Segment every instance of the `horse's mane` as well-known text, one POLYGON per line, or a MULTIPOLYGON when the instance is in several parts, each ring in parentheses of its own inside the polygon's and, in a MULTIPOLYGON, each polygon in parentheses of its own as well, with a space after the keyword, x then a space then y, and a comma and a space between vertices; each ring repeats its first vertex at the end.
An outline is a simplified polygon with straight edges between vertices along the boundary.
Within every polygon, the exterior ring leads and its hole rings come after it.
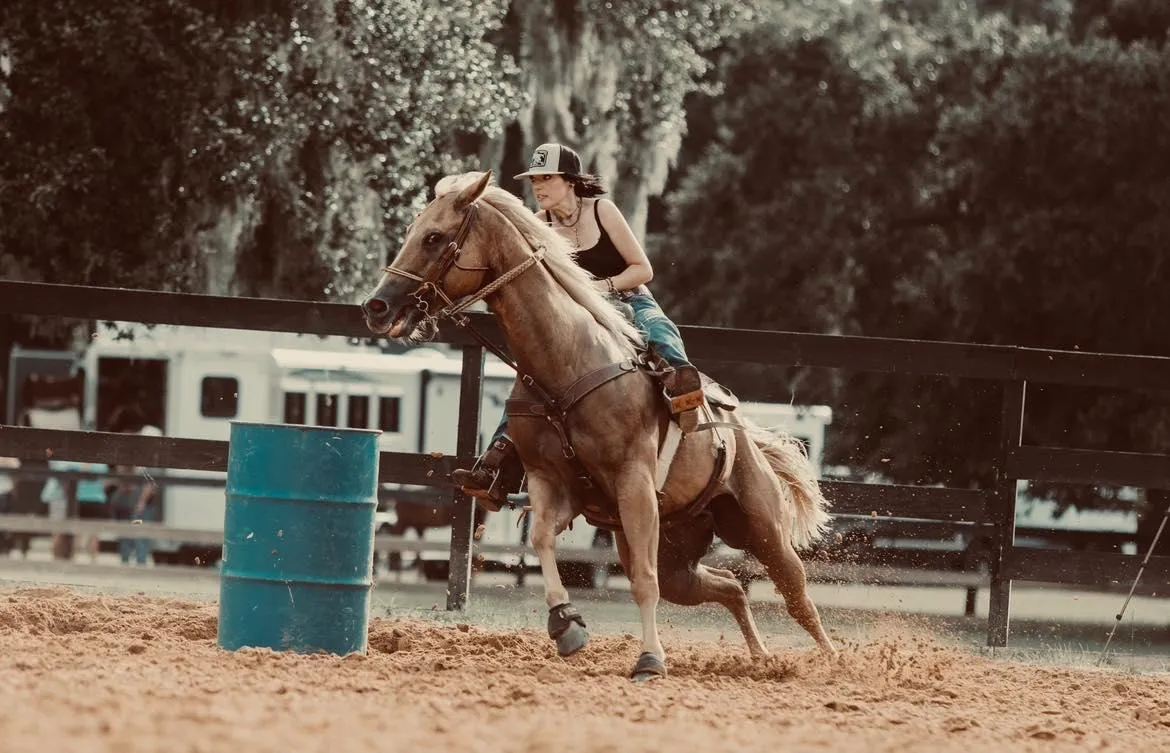
MULTIPOLYGON (((643 335, 610 300, 593 287, 591 274, 576 263, 574 249, 550 227, 539 221, 517 196, 495 185, 489 185, 480 198, 505 216, 534 247, 545 246, 544 264, 554 278, 573 300, 585 308, 603 329, 610 333, 625 356, 633 356, 636 348, 643 344, 643 335)), ((481 177, 483 173, 467 173, 459 176, 447 176, 436 185, 437 196, 460 188, 481 177)))

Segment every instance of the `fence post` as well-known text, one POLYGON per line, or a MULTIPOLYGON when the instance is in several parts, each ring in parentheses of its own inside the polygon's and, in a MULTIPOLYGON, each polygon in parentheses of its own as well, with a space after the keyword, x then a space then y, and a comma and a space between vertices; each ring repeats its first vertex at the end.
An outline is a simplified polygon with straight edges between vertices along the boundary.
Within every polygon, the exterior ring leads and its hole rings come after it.
MULTIPOLYGON (((475 512, 473 500, 457 488, 453 490, 452 525, 449 554, 447 601, 447 611, 463 610, 467 605, 471 574, 471 551, 475 512)), ((479 418, 482 395, 484 360, 483 347, 477 346, 463 346, 456 451, 457 457, 464 458, 474 456, 478 450, 479 418)))
POLYGON ((995 472, 995 492, 990 518, 994 526, 990 555, 990 592, 987 641, 988 647, 1006 647, 1008 643, 1010 615, 1011 579, 1004 575, 1004 557, 1014 545, 1016 508, 1017 479, 1008 477, 1006 465, 1010 452, 1021 445, 1026 391, 1026 381, 1004 383, 999 452, 995 472))

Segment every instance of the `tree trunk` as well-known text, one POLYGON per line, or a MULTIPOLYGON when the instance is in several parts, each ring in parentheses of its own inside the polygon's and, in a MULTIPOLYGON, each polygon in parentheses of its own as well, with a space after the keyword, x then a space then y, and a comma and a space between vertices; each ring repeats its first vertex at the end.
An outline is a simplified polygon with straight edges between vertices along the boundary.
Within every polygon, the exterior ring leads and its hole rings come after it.
POLYGON ((532 200, 528 187, 514 182, 510 176, 523 170, 532 151, 541 143, 553 141, 570 145, 581 155, 584 169, 601 176, 615 202, 621 208, 637 238, 644 243, 649 199, 664 190, 670 162, 677 155, 681 142, 680 136, 622 143, 619 133, 619 91, 623 53, 614 39, 586 11, 587 4, 579 0, 560 0, 540 3, 514 0, 508 18, 521 28, 511 52, 528 74, 529 107, 518 113, 519 144, 511 132, 506 133, 498 150, 501 160, 493 166, 501 172, 500 185, 532 200))

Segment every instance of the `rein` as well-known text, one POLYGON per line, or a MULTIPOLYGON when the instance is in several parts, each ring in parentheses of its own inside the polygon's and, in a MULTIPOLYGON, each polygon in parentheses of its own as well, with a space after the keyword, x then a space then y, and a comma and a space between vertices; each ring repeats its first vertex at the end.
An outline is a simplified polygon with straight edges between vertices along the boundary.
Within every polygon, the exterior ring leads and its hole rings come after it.
POLYGON ((506 415, 544 418, 554 427, 561 442, 563 455, 574 467, 580 482, 587 487, 593 487, 593 481, 576 454, 564 423, 571 408, 586 395, 609 381, 649 366, 639 359, 631 358, 599 368, 585 374, 568 387, 562 396, 555 398, 531 376, 521 370, 515 360, 473 326, 463 311, 497 291, 543 260, 546 249, 543 245, 536 247, 521 233, 529 247, 529 255, 523 262, 457 303, 451 300, 439 283, 452 267, 467 271, 488 271, 488 266, 461 266, 458 261, 479 209, 477 201, 470 204, 454 237, 430 272, 424 277, 389 265, 384 271, 420 283, 410 295, 429 328, 436 332, 440 318, 450 319, 456 326, 467 328, 483 346, 511 367, 523 383, 537 394, 540 402, 512 399, 506 401, 506 415), (430 309, 436 297, 442 299, 445 305, 433 314, 430 309))

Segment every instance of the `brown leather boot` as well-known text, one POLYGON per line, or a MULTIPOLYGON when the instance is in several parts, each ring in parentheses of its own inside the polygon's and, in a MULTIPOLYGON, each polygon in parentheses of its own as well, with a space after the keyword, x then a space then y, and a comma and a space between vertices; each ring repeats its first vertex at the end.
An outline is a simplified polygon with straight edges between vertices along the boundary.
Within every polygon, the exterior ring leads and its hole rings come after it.
POLYGON ((663 384, 670 401, 672 415, 684 433, 690 433, 697 429, 699 421, 699 409, 704 403, 704 395, 699 371, 692 365, 673 368, 664 375, 663 384))
POLYGON ((451 479, 463 492, 476 499, 477 503, 486 510, 494 512, 499 510, 508 503, 507 495, 519 491, 524 472, 517 453, 511 440, 505 436, 495 441, 476 463, 471 470, 457 469, 451 473, 451 479))

